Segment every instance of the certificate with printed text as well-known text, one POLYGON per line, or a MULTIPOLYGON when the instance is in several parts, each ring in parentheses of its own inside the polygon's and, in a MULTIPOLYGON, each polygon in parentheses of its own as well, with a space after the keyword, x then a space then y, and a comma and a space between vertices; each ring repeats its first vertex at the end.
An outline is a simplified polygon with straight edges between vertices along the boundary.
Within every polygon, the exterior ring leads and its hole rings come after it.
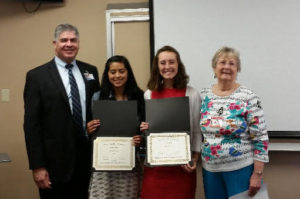
POLYGON ((132 143, 132 137, 97 137, 93 143, 93 166, 95 170, 132 170, 135 166, 135 148, 132 143))
POLYGON ((190 143, 190 136, 186 133, 150 133, 147 139, 147 161, 151 166, 166 165, 180 165, 187 164, 191 160, 190 143))

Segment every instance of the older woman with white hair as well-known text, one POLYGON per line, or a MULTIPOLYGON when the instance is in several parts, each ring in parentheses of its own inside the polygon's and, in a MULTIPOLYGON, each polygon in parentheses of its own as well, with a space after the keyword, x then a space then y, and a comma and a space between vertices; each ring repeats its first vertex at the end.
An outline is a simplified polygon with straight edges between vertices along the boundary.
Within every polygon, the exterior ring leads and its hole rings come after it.
POLYGON ((268 136, 261 102, 257 95, 252 91, 244 86, 242 86, 236 81, 237 77, 237 73, 241 71, 241 67, 239 54, 234 48, 224 47, 217 51, 212 60, 212 66, 217 82, 210 88, 203 89, 200 93, 202 101, 200 125, 204 140, 202 146, 202 155, 203 177, 206 199, 224 199, 244 191, 248 190, 249 196, 253 196, 260 188, 262 181, 262 176, 264 167, 264 163, 268 162, 268 136))

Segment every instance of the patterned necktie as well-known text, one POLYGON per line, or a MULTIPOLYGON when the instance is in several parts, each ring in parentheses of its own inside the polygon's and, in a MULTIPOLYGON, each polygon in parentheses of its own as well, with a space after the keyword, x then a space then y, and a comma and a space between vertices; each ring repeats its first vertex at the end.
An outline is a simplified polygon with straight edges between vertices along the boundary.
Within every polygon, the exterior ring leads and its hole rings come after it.
POLYGON ((80 99, 79 90, 76 81, 72 72, 73 64, 68 64, 65 66, 68 70, 69 79, 71 91, 72 109, 73 112, 72 116, 74 121, 79 128, 81 133, 83 132, 83 124, 82 113, 82 109, 80 99))

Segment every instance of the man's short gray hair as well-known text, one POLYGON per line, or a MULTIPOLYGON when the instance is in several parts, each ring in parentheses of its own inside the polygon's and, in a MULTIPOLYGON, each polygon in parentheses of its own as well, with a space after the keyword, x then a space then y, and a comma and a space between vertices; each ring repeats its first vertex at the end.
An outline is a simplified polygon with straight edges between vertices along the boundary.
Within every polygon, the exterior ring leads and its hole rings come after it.
POLYGON ((62 32, 69 31, 74 32, 77 37, 78 38, 79 38, 79 34, 78 29, 74 26, 70 24, 59 24, 56 28, 54 34, 55 41, 56 39, 57 41, 59 37, 62 32))

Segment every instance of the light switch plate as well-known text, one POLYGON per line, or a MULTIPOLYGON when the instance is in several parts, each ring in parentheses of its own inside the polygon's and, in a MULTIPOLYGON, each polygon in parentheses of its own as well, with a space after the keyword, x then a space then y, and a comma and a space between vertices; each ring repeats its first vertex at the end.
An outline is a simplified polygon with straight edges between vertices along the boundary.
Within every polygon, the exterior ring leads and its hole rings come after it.
POLYGON ((1 101, 4 102, 9 102, 10 100, 10 89, 1 89, 1 101))

